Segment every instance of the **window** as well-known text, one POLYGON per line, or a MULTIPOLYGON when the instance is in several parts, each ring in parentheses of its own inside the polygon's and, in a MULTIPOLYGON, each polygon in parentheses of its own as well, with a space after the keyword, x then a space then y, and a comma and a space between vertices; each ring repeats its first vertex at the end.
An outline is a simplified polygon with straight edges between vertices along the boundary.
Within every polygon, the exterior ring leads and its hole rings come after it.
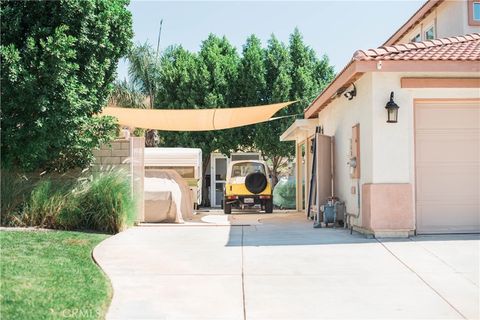
POLYGON ((473 2, 473 20, 478 21, 480 21, 480 2, 473 2))
POLYGON ((263 164, 259 163, 251 162, 241 162, 243 163, 238 163, 234 165, 233 164, 231 176, 234 177, 244 177, 249 174, 255 172, 260 172, 265 174, 265 170, 263 164))
POLYGON ((425 35, 425 40, 431 40, 435 38, 435 36, 434 27, 432 26, 426 30, 425 35))
POLYGON ((411 38, 410 42, 417 42, 421 41, 421 37, 420 34, 415 35, 413 38, 411 38))
POLYGON ((480 0, 469 0, 467 1, 468 7, 468 24, 471 26, 480 26, 480 0))

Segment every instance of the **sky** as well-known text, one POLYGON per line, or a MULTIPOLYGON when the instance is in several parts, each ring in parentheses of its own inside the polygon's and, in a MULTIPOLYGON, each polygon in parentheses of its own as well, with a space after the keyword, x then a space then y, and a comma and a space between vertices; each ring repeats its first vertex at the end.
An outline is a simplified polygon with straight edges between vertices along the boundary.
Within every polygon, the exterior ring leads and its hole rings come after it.
MULTIPOLYGON (((163 24, 160 45, 161 51, 171 45, 180 45, 191 51, 198 51, 202 42, 211 33, 221 36, 225 35, 240 53, 248 35, 254 34, 261 39, 264 46, 273 33, 280 41, 287 42, 294 28, 298 27, 304 38, 305 43, 314 49, 319 56, 326 54, 337 72, 343 68, 356 50, 374 48, 382 45, 396 30, 403 25, 424 2, 415 0, 393 1, 363 1, 359 0, 343 1, 284 1, 280 2, 270 1, 241 1, 206 2, 200 1, 189 2, 179 1, 172 2, 160 1, 138 1, 132 0, 129 7, 133 17, 134 43, 149 43, 156 49, 160 20, 163 19, 163 24)), ((128 65, 126 61, 120 60, 117 79, 125 79, 128 75, 128 65)))

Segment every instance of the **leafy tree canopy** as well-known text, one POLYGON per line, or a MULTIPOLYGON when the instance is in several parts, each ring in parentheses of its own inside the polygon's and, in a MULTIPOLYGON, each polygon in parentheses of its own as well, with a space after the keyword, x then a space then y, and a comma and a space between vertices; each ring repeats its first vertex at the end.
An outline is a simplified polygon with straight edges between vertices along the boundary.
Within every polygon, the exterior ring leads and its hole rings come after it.
MULTIPOLYGON (((278 112, 277 116, 301 115, 308 104, 333 78, 334 72, 326 56, 318 57, 314 50, 305 44, 299 31, 295 29, 288 44, 284 44, 272 35, 265 48, 254 34, 247 39, 240 56, 225 37, 219 37, 211 34, 202 44, 199 52, 190 52, 179 46, 172 46, 166 49, 158 61, 158 54, 147 45, 139 45, 130 56, 130 79, 140 88, 153 88, 153 90, 143 90, 144 94, 150 97, 150 101, 155 108, 177 109, 196 108, 210 108, 259 105, 295 100, 300 102, 278 112)), ((294 143, 279 142, 279 137, 294 121, 293 116, 278 120, 239 128, 209 132, 160 132, 159 146, 172 147, 188 147, 201 148, 204 156, 204 171, 208 166, 210 152, 217 151, 226 154, 236 151, 261 151, 265 159, 270 160, 275 177, 283 161, 294 154, 294 143)))
POLYGON ((2 134, 1 139, 2 165, 19 167, 27 170, 42 169, 60 170, 78 166, 84 167, 92 160, 91 149, 111 138, 115 127, 112 119, 92 117, 106 104, 115 77, 118 60, 128 52, 132 35, 132 18, 127 8, 128 0, 61 0, 57 1, 21 1, 3 2, 1 9, 1 88, 2 109, 1 120, 2 134))

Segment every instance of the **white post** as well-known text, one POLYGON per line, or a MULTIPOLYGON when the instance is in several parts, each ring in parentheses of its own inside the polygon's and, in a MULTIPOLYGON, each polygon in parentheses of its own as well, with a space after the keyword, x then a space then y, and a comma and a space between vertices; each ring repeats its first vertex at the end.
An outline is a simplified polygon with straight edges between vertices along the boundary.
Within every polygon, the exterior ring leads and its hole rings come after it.
POLYGON ((302 166, 303 166, 302 161, 302 142, 297 140, 295 143, 296 143, 296 169, 296 203, 296 211, 301 211, 302 209, 302 200, 303 196, 302 183, 302 177, 303 173, 302 166))

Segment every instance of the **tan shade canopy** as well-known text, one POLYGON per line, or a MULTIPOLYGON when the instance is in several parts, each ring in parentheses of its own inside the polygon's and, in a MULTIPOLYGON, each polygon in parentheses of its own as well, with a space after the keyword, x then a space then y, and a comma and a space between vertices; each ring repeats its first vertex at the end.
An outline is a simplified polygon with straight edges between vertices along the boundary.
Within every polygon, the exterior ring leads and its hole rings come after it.
POLYGON ((273 115, 281 109, 295 102, 295 101, 259 106, 231 108, 199 109, 183 109, 179 110, 165 109, 142 109, 107 107, 103 109, 102 114, 112 116, 118 119, 119 124, 131 127, 149 129, 153 129, 167 131, 203 131, 218 130, 239 127, 268 121, 273 115))

